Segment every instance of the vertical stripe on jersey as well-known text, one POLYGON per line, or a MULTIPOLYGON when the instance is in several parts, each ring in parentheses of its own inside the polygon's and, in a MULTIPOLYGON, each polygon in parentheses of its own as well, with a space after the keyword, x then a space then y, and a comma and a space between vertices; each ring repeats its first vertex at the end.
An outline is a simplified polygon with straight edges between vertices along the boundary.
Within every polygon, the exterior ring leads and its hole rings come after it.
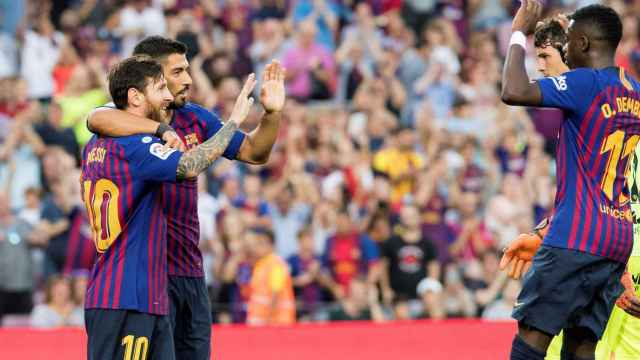
POLYGON ((129 234, 125 221, 126 216, 132 205, 132 179, 129 167, 128 161, 124 161, 126 155, 123 146, 119 145, 119 169, 118 186, 120 194, 118 201, 118 215, 119 221, 123 226, 119 241, 116 250, 116 254, 119 260, 116 271, 115 282, 114 306, 117 307, 120 305, 120 297, 123 284, 122 280, 126 263, 126 252, 129 234))
MULTIPOLYGON (((117 255, 112 248, 115 244, 110 244, 110 245, 105 252, 109 260, 106 266, 106 272, 105 289, 103 301, 103 306, 113 307, 114 301, 113 297, 114 291, 117 286, 115 283, 115 264, 118 260, 117 255)), ((109 148, 106 153, 109 154, 109 162, 106 175, 107 179, 115 180, 119 174, 117 169, 120 161, 116 155, 117 145, 114 140, 109 140, 109 148)))

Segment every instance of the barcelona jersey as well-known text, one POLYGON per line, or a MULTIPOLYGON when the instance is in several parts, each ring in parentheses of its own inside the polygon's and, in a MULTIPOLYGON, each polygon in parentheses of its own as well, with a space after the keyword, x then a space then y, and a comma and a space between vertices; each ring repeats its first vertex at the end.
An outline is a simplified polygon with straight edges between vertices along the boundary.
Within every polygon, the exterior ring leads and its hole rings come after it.
POLYGON ((128 137, 114 138, 93 136, 83 151, 81 185, 83 198, 89 218, 98 255, 89 279, 85 308, 136 310, 140 312, 161 315, 168 314, 166 235, 166 226, 161 199, 161 182, 175 182, 178 163, 182 153, 170 149, 166 151, 156 137, 137 135, 128 137))
POLYGON ((633 243, 633 232, 628 189, 625 185, 625 177, 629 172, 629 159, 640 139, 640 84, 626 75, 622 68, 610 67, 602 69, 578 68, 560 76, 540 79, 538 83, 542 96, 542 106, 560 108, 564 113, 564 120, 560 131, 557 155, 557 191, 554 209, 554 216, 548 233, 544 239, 544 245, 570 249, 605 257, 625 263, 630 255, 633 243))
MULTIPOLYGON (((197 209, 197 179, 187 179, 179 182, 163 184, 163 205, 165 212, 167 224, 168 266, 169 275, 200 277, 204 276, 202 265, 202 255, 198 246, 200 237, 199 225, 197 209)), ((200 106, 192 103, 188 103, 174 111, 173 118, 170 124, 188 148, 191 149, 213 136, 224 125, 216 115, 200 106)), ((236 131, 222 156, 234 160, 245 137, 241 131, 236 131)))

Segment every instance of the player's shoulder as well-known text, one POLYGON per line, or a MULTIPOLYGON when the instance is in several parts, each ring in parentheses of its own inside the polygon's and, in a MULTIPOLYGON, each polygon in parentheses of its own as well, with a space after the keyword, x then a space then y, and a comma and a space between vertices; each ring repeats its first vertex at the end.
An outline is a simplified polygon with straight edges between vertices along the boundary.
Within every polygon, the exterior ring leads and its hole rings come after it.
POLYGON ((186 102, 185 105, 178 109, 177 112, 186 115, 195 115, 196 120, 202 120, 206 121, 214 119, 218 119, 218 115, 214 112, 198 104, 190 102, 186 102))
POLYGON ((143 134, 134 135, 119 137, 108 138, 128 153, 135 151, 142 148, 148 148, 152 144, 161 142, 161 140, 154 136, 143 134))

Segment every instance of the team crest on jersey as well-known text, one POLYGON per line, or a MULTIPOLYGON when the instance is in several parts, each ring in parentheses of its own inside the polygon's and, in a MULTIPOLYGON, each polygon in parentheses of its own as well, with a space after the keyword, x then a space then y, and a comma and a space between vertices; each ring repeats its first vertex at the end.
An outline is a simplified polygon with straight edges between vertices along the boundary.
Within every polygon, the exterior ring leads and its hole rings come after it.
POLYGON ((190 133, 192 134, 187 134, 185 137, 186 146, 189 148, 191 148, 198 145, 199 143, 199 141, 197 135, 194 133, 190 133))
POLYGON ((152 140, 153 139, 149 136, 144 136, 146 137, 143 137, 141 141, 146 144, 146 143, 150 143, 152 140))
POLYGON ((173 149, 164 149, 162 144, 158 143, 155 143, 150 146, 149 150, 151 154, 163 160, 164 160, 168 159, 171 154, 177 150, 173 149))

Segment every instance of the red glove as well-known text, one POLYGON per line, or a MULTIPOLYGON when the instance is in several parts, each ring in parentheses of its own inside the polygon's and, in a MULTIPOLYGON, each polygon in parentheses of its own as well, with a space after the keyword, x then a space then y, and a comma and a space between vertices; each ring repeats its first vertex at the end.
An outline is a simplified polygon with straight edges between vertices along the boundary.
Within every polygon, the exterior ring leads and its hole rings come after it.
POLYGON ((625 271, 620 280, 624 287, 624 291, 617 300, 615 304, 629 314, 637 318, 640 318, 640 299, 636 296, 634 283, 630 273, 625 271))
POLYGON ((548 231, 549 223, 549 219, 545 219, 534 229, 533 233, 521 234, 505 249, 499 265, 501 270, 503 270, 509 267, 508 276, 514 279, 520 279, 525 272, 530 268, 532 259, 540 246, 544 237, 548 231))

